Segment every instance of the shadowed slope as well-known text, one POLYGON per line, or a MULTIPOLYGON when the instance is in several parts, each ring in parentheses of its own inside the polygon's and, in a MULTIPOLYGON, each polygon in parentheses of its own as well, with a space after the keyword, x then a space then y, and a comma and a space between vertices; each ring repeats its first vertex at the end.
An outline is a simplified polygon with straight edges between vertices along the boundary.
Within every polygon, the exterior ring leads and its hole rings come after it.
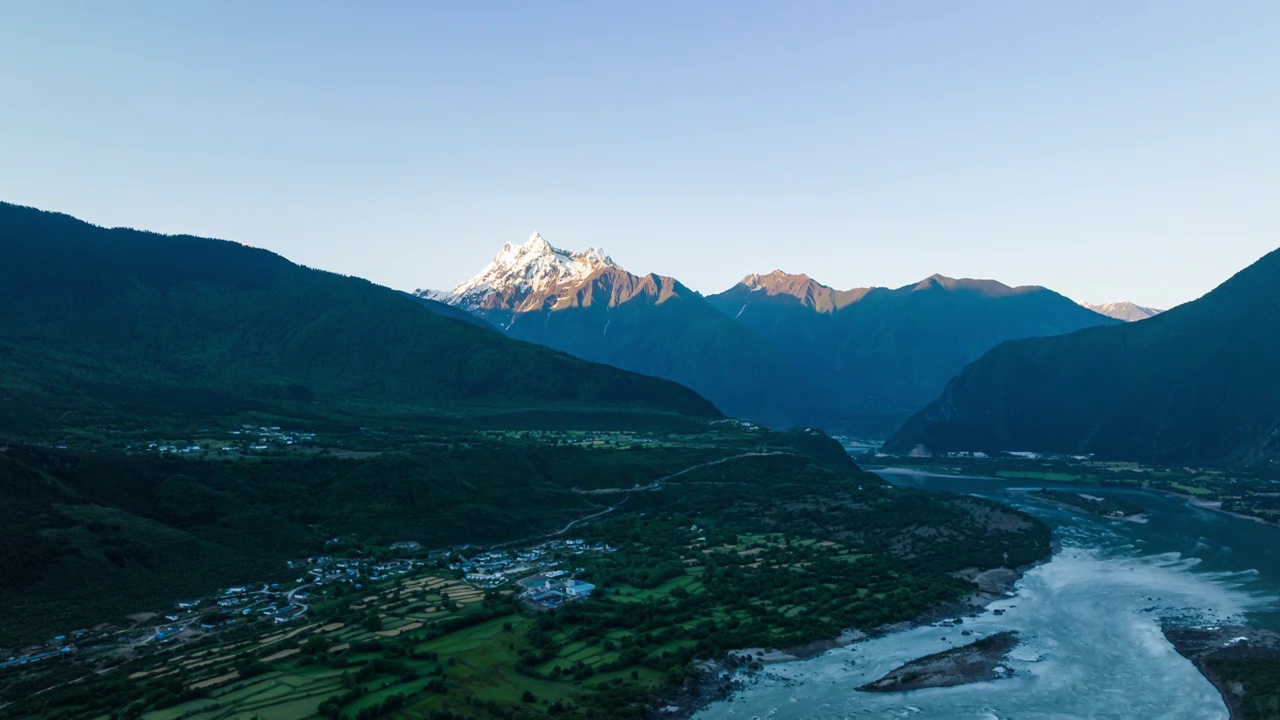
POLYGON ((1280 384, 1277 380, 1276 357, 1280 349, 1280 253, 1269 254, 1200 299, 1139 322, 1081 331, 1070 335, 1004 344, 975 362, 949 384, 943 395, 910 420, 888 446, 900 452, 921 443, 936 451, 963 449, 1041 450, 1143 460, 1273 462, 1280 453, 1280 384))

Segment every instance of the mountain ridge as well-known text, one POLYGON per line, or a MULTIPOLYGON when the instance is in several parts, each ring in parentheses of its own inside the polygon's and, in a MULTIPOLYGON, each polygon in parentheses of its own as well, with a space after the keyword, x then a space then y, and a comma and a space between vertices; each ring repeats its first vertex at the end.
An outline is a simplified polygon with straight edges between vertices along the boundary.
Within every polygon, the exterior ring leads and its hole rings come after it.
POLYGON ((936 452, 959 450, 1030 450, 1151 461, 1188 462, 1273 462, 1280 452, 1280 384, 1276 384, 1272 358, 1280 346, 1280 253, 1279 249, 1256 261, 1199 299, 1138 322, 1082 330, 1072 334, 1003 344, 973 363, 949 383, 940 396, 910 419, 885 447, 902 453, 920 444, 936 452))
POLYGON ((749 275, 744 282, 706 299, 722 312, 769 340, 830 392, 880 417, 876 431, 887 433, 938 394, 950 378, 988 349, 1008 340, 1061 333, 1115 321, 1082 308, 1056 292, 1037 286, 1011 287, 993 280, 957 279, 935 274, 921 281, 895 288, 873 287, 838 292, 808 278, 774 272, 765 276, 749 275))
POLYGON ((994 280, 958 279, 937 274, 903 287, 836 290, 805 275, 782 272, 752 273, 726 292, 705 296, 667 276, 632 274, 598 250, 576 253, 555 248, 536 233, 522 246, 507 244, 481 272, 448 293, 419 293, 473 312, 511 336, 545 345, 588 359, 681 382, 705 395, 724 411, 761 423, 822 428, 830 432, 886 435, 936 395, 950 377, 991 347, 1008 339, 1060 333, 1114 321, 1092 312, 1051 291, 1036 286, 1010 287, 994 280))
POLYGON ((1084 307, 1103 315, 1128 322, 1132 322, 1149 318, 1166 311, 1139 305, 1129 300, 1097 304, 1079 303, 1084 307))
POLYGON ((415 291, 415 295, 471 310, 505 310, 516 312, 532 310, 549 297, 576 287, 600 270, 615 264, 603 250, 592 248, 580 253, 554 248, 535 230, 523 244, 506 243, 494 259, 476 275, 447 292, 424 290, 415 291))
POLYGON ((133 416, 163 407, 197 415, 201 393, 218 413, 260 408, 307 414, 320 407, 357 416, 362 412, 443 414, 524 408, 628 408, 720 417, 708 401, 670 382, 629 373, 515 341, 470 322, 430 310, 408 295, 365 281, 301 267, 271 252, 221 240, 97 227, 65 215, 0 202, 0 244, 8 259, 0 269, 0 299, 7 305, 0 326, 5 385, 26 398, 21 414, 0 413, 0 428, 20 432, 32 427, 23 419, 34 406, 41 425, 56 426, 57 408, 94 408, 108 417, 133 416), (169 397, 188 396, 176 406, 169 397))

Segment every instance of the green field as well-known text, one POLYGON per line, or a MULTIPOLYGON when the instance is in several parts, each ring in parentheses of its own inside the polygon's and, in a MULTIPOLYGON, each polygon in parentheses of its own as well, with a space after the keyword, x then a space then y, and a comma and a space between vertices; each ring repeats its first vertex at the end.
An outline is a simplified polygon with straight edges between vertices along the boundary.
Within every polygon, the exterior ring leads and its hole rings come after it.
MULTIPOLYGON (((980 499, 890 489, 849 463, 818 461, 811 454, 794 452, 697 467, 652 490, 634 492, 619 511, 573 530, 586 544, 613 549, 566 555, 564 564, 598 587, 593 597, 546 612, 526 607, 507 589, 483 591, 464 585, 448 569, 426 568, 355 591, 334 587, 300 620, 280 626, 259 622, 136 658, 105 674, 85 674, 74 665, 36 667, 9 692, 56 687, 40 695, 12 695, 7 712, 38 719, 94 720, 113 710, 154 720, 236 720, 328 717, 367 720, 377 717, 502 719, 553 716, 565 718, 639 718, 655 690, 682 687, 698 663, 743 648, 787 648, 833 638, 846 628, 866 629, 907 619, 971 592, 972 585, 954 575, 963 568, 1030 563, 1048 553, 1048 529, 1027 516, 980 499)), ((573 449, 574 457, 628 457, 632 454, 573 449)), ((377 552, 373 546, 356 543, 350 552, 377 552)))

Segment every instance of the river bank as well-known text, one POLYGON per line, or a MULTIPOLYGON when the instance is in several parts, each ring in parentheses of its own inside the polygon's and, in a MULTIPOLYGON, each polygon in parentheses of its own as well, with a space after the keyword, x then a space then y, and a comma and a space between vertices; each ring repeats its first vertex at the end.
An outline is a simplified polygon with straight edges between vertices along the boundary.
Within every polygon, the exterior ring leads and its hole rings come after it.
MULTIPOLYGON (((970 634, 969 630, 960 630, 966 618, 977 618, 991 603, 1010 598, 1016 585, 1026 572, 1050 560, 1053 554, 1047 558, 1020 568, 969 569, 960 575, 975 583, 977 590, 961 600, 941 605, 911 620, 888 624, 866 631, 847 629, 837 637, 788 648, 747 648, 729 652, 722 660, 702 662, 695 674, 681 686, 661 691, 650 700, 646 717, 670 720, 685 720, 716 703, 730 700, 754 676, 769 666, 796 663, 811 660, 831 650, 848 647, 915 628, 954 627, 961 636, 970 634)), ((964 682, 982 681, 976 668, 964 682)), ((1011 648, 1000 651, 1001 658, 1011 648)), ((1003 640, 996 643, 1003 648, 1003 640)))
MULTIPOLYGON (((752 676, 770 666, 797 663, 816 658, 826 652, 916 628, 937 627, 962 627, 965 618, 976 618, 991 604, 1010 597, 1020 579, 1030 570, 1051 560, 1060 547, 1054 541, 1048 555, 1036 562, 1017 568, 969 568, 956 574, 975 584, 975 590, 964 598, 940 605, 912 619, 880 626, 868 631, 847 629, 835 638, 823 639, 790 648, 747 648, 731 651, 721 660, 704 662, 682 686, 664 690, 653 697, 648 705, 648 717, 685 720, 716 703, 730 700, 752 676)), ((957 634, 968 635, 970 631, 957 629, 957 634)))
POLYGON ((1171 624, 1162 628, 1166 638, 1182 656, 1193 662, 1197 668, 1217 689, 1228 708, 1232 720, 1247 720, 1268 716, 1261 706, 1268 703, 1259 699, 1269 689, 1274 692, 1273 682, 1269 683, 1268 671, 1280 665, 1280 637, 1277 633, 1244 626, 1229 626, 1209 628, 1189 628, 1171 624))
POLYGON ((1274 527, 1275 524, 1256 516, 1236 512, 1224 509, 1220 500, 1205 500, 1194 496, 1161 489, 1155 491, 1186 500, 1191 506, 1212 511, 1236 518, 1250 521, 1274 527))
MULTIPOLYGON (((1163 492, 1129 497, 1144 506, 1147 523, 1123 522, 1056 505, 1017 490, 1029 485, 1018 480, 881 471, 895 485, 987 497, 1031 512, 1050 525, 1057 548, 1051 560, 1020 574, 1015 595, 996 599, 990 608, 956 626, 928 616, 888 636, 877 635, 807 660, 779 663, 741 677, 728 702, 716 703, 695 715, 697 720, 731 720, 742 717, 886 717, 909 715, 926 720, 974 720, 993 717, 1053 717, 1067 710, 1076 717, 1161 717, 1177 720, 1280 717, 1280 702, 1270 714, 1240 714, 1241 703, 1227 697, 1236 681, 1245 691, 1244 702, 1280 700, 1280 651, 1261 672, 1248 649, 1234 649, 1196 661, 1195 653, 1165 637, 1163 629, 1252 627, 1280 631, 1280 558, 1274 554, 1275 531, 1224 512, 1203 512, 1185 496, 1163 492), (1005 661, 1013 676, 996 681, 982 680, 920 692, 854 692, 915 661, 1003 631, 1016 631, 1021 639, 1005 661), (1276 678, 1277 693, 1267 689, 1268 671, 1276 678)), ((1219 636, 1207 649, 1216 650, 1246 632, 1219 636)))
MULTIPOLYGON (((1069 487, 1095 485, 1105 490, 1136 490, 1155 493, 1184 501, 1193 507, 1208 510, 1228 516, 1273 527, 1278 525, 1258 516, 1223 509, 1221 500, 1208 500, 1201 497, 1161 487, 1129 485, 1107 486, 1100 481, 1093 483, 1081 481, 1055 482, 1046 480, 1038 483, 1043 486, 1056 486, 1069 487)), ((912 475, 930 478, 977 481, 993 481, 1027 486, 1034 485, 1035 481, 1018 479, 953 473, 939 472, 935 469, 918 469, 889 466, 868 466, 864 468, 873 473, 899 476, 912 475)), ((1143 521, 1127 517, 1126 520, 1138 522, 1143 521)))

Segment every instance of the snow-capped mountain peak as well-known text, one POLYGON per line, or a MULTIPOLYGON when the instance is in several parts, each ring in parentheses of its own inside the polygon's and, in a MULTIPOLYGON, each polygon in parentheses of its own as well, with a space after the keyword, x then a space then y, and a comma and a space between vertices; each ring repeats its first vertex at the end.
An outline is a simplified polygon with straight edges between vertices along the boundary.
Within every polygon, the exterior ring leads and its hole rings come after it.
POLYGON ((431 293, 423 296, 472 310, 484 307, 504 307, 511 310, 520 310, 527 300, 536 300, 552 294, 558 289, 575 289, 600 268, 613 265, 613 261, 603 250, 591 248, 583 252, 572 252, 554 247, 535 231, 523 244, 506 243, 498 254, 478 275, 457 286, 451 293, 431 293))
POLYGON ((1099 304, 1079 303, 1084 307, 1103 315, 1128 322, 1132 322, 1148 318, 1160 314, 1163 310, 1141 306, 1129 301, 1121 301, 1099 304))
POLYGON ((805 274, 791 274, 778 269, 766 274, 752 273, 744 277, 739 283, 752 290, 766 290, 787 283, 807 283, 812 280, 805 274))

